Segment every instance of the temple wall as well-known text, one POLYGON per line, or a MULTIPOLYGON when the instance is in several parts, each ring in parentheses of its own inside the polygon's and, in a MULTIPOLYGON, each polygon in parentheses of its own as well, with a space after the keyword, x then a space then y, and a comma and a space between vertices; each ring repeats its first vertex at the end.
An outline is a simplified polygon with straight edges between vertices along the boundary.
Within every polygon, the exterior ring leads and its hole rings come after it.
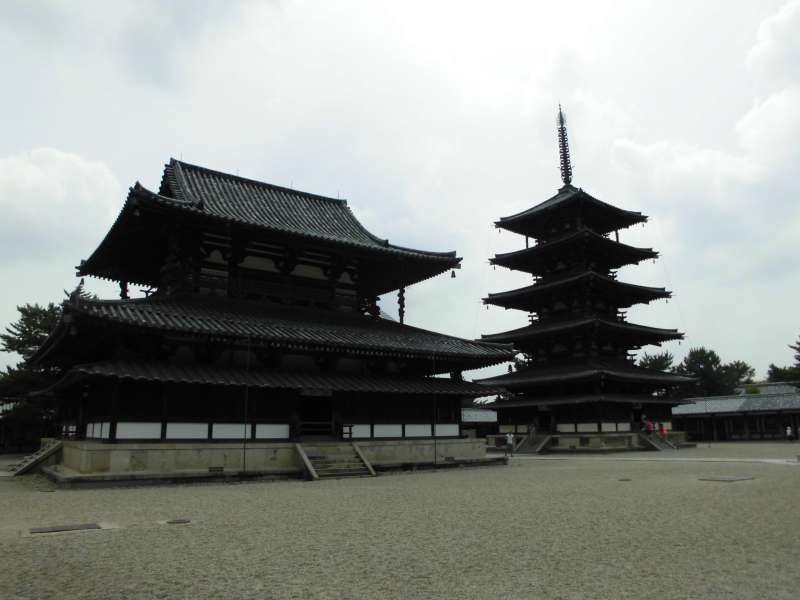
MULTIPOLYGON (((208 471, 209 469, 242 470, 245 457, 242 443, 211 443, 207 442, 187 443, 123 443, 107 444, 89 441, 70 441, 64 443, 63 462, 64 467, 82 474, 99 473, 130 473, 145 472, 164 473, 186 471, 208 471)), ((303 468, 293 443, 250 442, 246 446, 246 467, 248 471, 262 471, 278 473, 294 473, 303 468)))
MULTIPOLYGON (((293 442, 248 442, 244 451, 242 443, 202 442, 167 443, 163 442, 114 443, 86 440, 64 442, 62 464, 65 470, 85 475, 126 475, 207 473, 211 470, 261 472, 267 474, 301 474, 304 468, 293 442), (246 465, 242 463, 246 451, 246 465)), ((374 468, 381 468, 479 460, 486 458, 486 448, 484 439, 449 438, 445 439, 362 440, 357 443, 374 468)), ((308 453, 334 453, 343 442, 325 443, 309 443, 302 444, 308 453)))

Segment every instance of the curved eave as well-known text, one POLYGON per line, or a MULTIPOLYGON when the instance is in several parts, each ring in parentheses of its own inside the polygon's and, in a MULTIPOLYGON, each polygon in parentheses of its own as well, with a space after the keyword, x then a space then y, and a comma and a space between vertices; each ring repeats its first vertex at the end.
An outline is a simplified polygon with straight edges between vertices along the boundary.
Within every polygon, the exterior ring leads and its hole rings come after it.
POLYGON ((39 347, 31 356, 28 360, 28 364, 35 366, 45 364, 51 354, 59 348, 70 333, 70 328, 73 318, 68 312, 68 304, 65 302, 62 314, 56 326, 45 339, 39 347))
POLYGON ((613 333, 628 337, 638 337, 642 339, 648 339, 658 343, 683 338, 683 334, 674 329, 667 329, 657 328, 625 322, 620 322, 601 319, 589 318, 550 324, 536 324, 517 329, 495 334, 482 335, 482 341, 492 342, 511 343, 533 341, 541 337, 557 335, 565 335, 580 329, 594 328, 605 333, 613 333))
POLYGON ((547 283, 539 282, 525 287, 498 293, 491 293, 483 300, 483 304, 490 304, 507 308, 530 309, 530 303, 535 301, 536 297, 579 283, 583 280, 589 282, 593 280, 604 286, 611 292, 618 294, 623 297, 629 296, 637 299, 633 304, 645 301, 670 298, 672 293, 663 288, 642 286, 613 279, 592 271, 587 271, 582 273, 547 283))
POLYGON ((164 313, 143 314, 133 317, 100 313, 90 309, 92 305, 98 306, 104 303, 114 306, 126 303, 133 304, 142 300, 116 301, 92 301, 65 304, 65 314, 54 332, 45 342, 35 356, 38 362, 45 361, 58 352, 70 353, 71 344, 87 345, 87 339, 79 339, 83 323, 107 325, 139 333, 161 333, 175 339, 216 342, 242 348, 254 346, 301 352, 317 352, 426 361, 441 362, 441 368, 434 371, 438 373, 448 373, 456 363, 466 371, 511 361, 515 354, 512 344, 467 340, 410 326, 392 323, 387 331, 378 332, 377 337, 389 337, 416 332, 441 340, 451 340, 463 345, 469 351, 460 351, 455 349, 425 348, 422 340, 416 348, 411 344, 401 348, 394 348, 376 343, 358 341, 358 327, 341 326, 333 332, 313 333, 298 327, 292 334, 292 327, 284 324, 272 324, 271 328, 290 332, 282 334, 258 334, 248 323, 242 327, 240 332, 218 328, 206 315, 195 319, 199 324, 193 325, 189 318, 182 318, 164 313), (356 336, 350 340, 342 338, 340 331, 355 332, 356 336), (75 323, 79 336, 68 335, 75 323))
POLYGON ((535 367, 520 371, 486 379, 476 380, 476 383, 494 386, 502 386, 511 390, 522 389, 532 386, 572 381, 594 380, 598 381, 602 379, 629 382, 635 382, 660 386, 675 386, 693 383, 694 379, 668 373, 635 367, 620 369, 616 369, 612 367, 597 367, 577 365, 573 370, 558 369, 548 370, 535 367))
POLYGON ((547 396, 527 397, 523 395, 506 400, 499 400, 487 406, 496 409, 526 407, 535 407, 599 403, 654 404, 678 405, 685 402, 676 398, 660 396, 610 393, 606 394, 600 394, 594 394, 559 396, 547 396))
POLYGON ((573 204, 580 202, 586 203, 594 209, 607 214, 618 222, 616 227, 609 227, 607 231, 628 227, 634 224, 647 221, 647 217, 640 212, 624 210, 595 198, 580 188, 566 185, 556 195, 545 201, 521 212, 502 218, 495 222, 495 226, 523 235, 529 235, 536 226, 537 221, 547 218, 555 212, 568 208, 573 204))
MULTIPOLYGON (((46 395, 70 388, 88 378, 105 378, 120 380, 213 386, 266 388, 290 390, 319 390, 360 393, 380 393, 410 395, 442 395, 466 397, 476 397, 487 393, 486 387, 469 382, 435 377, 408 377, 285 372, 277 370, 256 369, 251 370, 203 365, 177 365, 161 362, 135 361, 126 360, 75 365, 51 387, 35 395, 46 395)), ((502 392, 499 387, 492 392, 502 392)))
POLYGON ((611 268, 617 268, 625 265, 638 263, 644 260, 657 258, 659 253, 650 248, 640 248, 620 243, 588 230, 582 229, 562 238, 546 242, 540 242, 531 247, 507 253, 498 254, 488 260, 491 264, 534 274, 540 273, 542 262, 555 253, 560 254, 567 251, 569 247, 583 243, 588 247, 595 249, 602 248, 607 250, 610 258, 605 261, 611 268))

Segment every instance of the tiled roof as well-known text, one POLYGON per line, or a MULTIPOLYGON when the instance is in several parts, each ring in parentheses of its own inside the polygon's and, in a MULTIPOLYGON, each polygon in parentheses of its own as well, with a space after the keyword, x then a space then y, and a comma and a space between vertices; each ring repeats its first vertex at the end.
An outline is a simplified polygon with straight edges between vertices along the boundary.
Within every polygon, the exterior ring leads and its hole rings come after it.
POLYGON ((117 361, 74 366, 68 373, 51 391, 70 386, 86 376, 103 377, 141 381, 154 381, 189 384, 288 389, 397 394, 478 396, 486 393, 486 388, 469 382, 433 377, 406 378, 332 374, 295 373, 260 370, 249 370, 195 365, 185 366, 160 363, 129 361, 117 361))
POLYGON ((137 183, 132 187, 117 219, 92 255, 78 266, 78 274, 153 286, 160 285, 160 271, 168 244, 166 225, 174 226, 172 217, 192 217, 178 220, 181 227, 216 230, 229 234, 238 229, 249 239, 279 244, 289 244, 302 251, 306 246, 318 251, 354 257, 370 268, 360 274, 365 288, 378 295, 431 278, 459 265, 461 260, 454 252, 432 252, 395 245, 372 234, 357 220, 345 201, 280 187, 180 162, 173 159, 166 165, 159 193, 154 193, 137 183))
POLYGON ((494 409, 534 406, 549 406, 603 402, 621 403, 664 404, 677 404, 683 401, 674 398, 639 394, 599 394, 593 394, 554 396, 542 396, 528 397, 521 395, 508 400, 498 400, 488 406, 494 409))
POLYGON ((676 385, 693 381, 689 378, 659 371, 641 368, 624 361, 618 361, 595 358, 573 360, 562 364, 533 367, 498 376, 477 381, 478 383, 496 386, 504 386, 512 389, 570 381, 592 380, 604 376, 608 379, 646 383, 657 385, 676 385))
MULTIPOLYGON (((626 227, 633 224, 646 221, 647 217, 638 212, 624 210, 596 199, 581 189, 568 184, 560 189, 557 194, 547 200, 519 213, 502 218, 494 224, 502 228, 519 233, 525 234, 527 224, 542 215, 576 202, 582 201, 587 203, 595 209, 606 213, 619 222, 618 227, 626 227)), ((609 231, 618 228, 610 226, 609 231)))
POLYGON ((687 399, 688 404, 673 409, 673 416, 685 416, 705 414, 763 412, 794 410, 800 410, 800 391, 791 392, 762 394, 745 394, 730 396, 697 397, 687 399))
POLYGON ((633 304, 641 302, 648 302, 655 299, 671 297, 671 293, 662 288, 637 285, 620 281, 593 271, 586 271, 562 278, 554 281, 540 282, 520 288, 503 292, 491 293, 482 301, 486 304, 494 304, 511 308, 517 308, 545 294, 566 290, 571 286, 589 284, 606 294, 628 299, 633 304))
POLYGON ((515 330, 494 334, 483 335, 482 339, 486 341, 510 343, 531 340, 553 333, 568 336, 577 329, 583 329, 593 327, 605 333, 611 333, 634 338, 640 341, 649 341, 653 343, 674 339, 679 339, 684 336, 676 330, 656 328, 622 321, 616 321, 591 317, 544 323, 537 323, 515 330))
POLYGON ((569 252, 570 248, 580 244, 592 253, 596 261, 602 253, 604 265, 611 269, 652 258, 657 258, 658 253, 650 248, 640 248, 618 242, 585 228, 573 230, 563 237, 545 242, 540 242, 533 246, 512 252, 499 254, 489 260, 491 264, 503 266, 516 270, 537 274, 541 271, 547 260, 555 256, 563 256, 565 252, 569 252))
POLYGON ((81 300, 65 307, 65 313, 83 315, 129 326, 230 340, 249 340, 253 343, 302 350, 340 351, 347 350, 360 354, 384 354, 413 358, 465 360, 487 365, 510 360, 514 353, 509 345, 473 341, 437 333, 383 319, 331 310, 300 308, 260 302, 236 301, 206 297, 188 297, 177 299, 152 297, 144 299, 104 301, 96 300, 81 300))
POLYGON ((194 212, 228 221, 317 240, 412 256, 452 261, 456 259, 456 252, 430 252, 393 245, 369 232, 356 218, 345 201, 286 188, 217 171, 171 159, 165 168, 158 199, 167 204, 173 199, 172 205, 194 212))

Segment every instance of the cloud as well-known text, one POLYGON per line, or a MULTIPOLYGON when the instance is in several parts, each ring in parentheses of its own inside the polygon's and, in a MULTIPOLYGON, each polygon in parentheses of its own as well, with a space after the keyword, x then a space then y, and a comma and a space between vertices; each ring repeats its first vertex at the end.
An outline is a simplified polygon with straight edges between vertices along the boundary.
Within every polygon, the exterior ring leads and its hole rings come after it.
POLYGON ((798 68, 800 57, 800 0, 789 1, 775 14, 763 20, 758 29, 757 41, 747 54, 746 65, 754 76, 756 84, 763 89, 770 90, 797 84, 798 68))
POLYGON ((74 254, 79 249, 85 251, 99 228, 110 223, 121 204, 120 200, 121 188, 112 172, 103 164, 52 148, 41 148, 0 159, 0 213, 4 216, 0 223, 0 248, 5 258, 17 261, 32 261, 49 260, 67 253, 74 254))

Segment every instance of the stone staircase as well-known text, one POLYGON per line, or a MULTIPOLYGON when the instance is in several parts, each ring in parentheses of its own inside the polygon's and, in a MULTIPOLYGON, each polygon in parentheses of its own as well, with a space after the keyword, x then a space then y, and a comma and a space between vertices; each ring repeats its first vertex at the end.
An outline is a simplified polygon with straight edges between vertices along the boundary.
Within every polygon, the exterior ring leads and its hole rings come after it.
POLYGON ((298 450, 305 454, 307 460, 306 467, 312 479, 327 479, 353 477, 367 477, 377 475, 359 448, 356 443, 327 443, 319 445, 308 445, 304 446, 300 444, 298 450))
POLYGON ((540 434, 538 435, 529 435, 525 437, 515 446, 514 451, 515 453, 528 454, 537 454, 545 451, 549 446, 552 437, 548 434, 540 434))
POLYGON ((26 456, 19 462, 8 466, 8 471, 13 472, 14 476, 23 474, 31 470, 48 458, 57 452, 62 448, 62 444, 61 440, 53 439, 41 446, 39 450, 30 455, 26 456))
POLYGON ((673 450, 677 450, 676 446, 666 439, 662 439, 658 434, 649 434, 640 433, 638 437, 643 441, 645 446, 658 451, 673 450))

